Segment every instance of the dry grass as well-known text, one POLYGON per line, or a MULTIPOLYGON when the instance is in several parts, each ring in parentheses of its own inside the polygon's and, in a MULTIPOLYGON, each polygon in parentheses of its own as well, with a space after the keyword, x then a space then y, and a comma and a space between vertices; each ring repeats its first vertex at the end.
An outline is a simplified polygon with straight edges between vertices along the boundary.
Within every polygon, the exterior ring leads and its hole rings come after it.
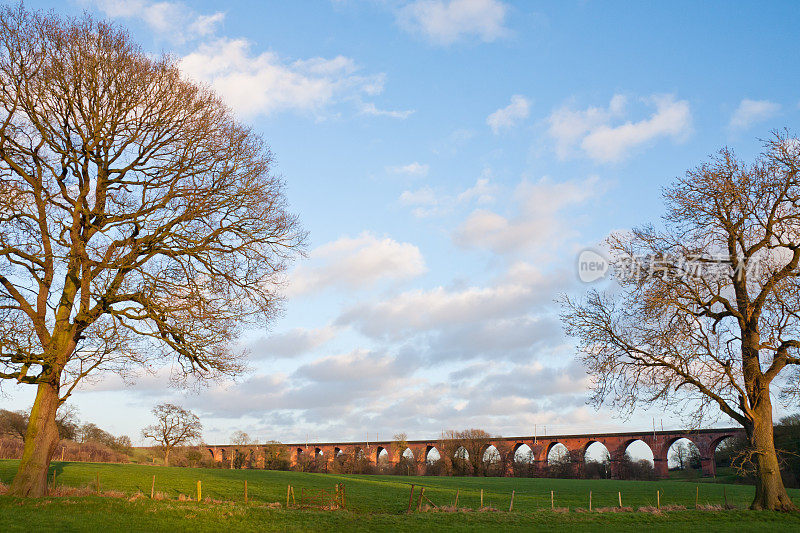
POLYGON ((616 506, 618 507, 600 507, 592 509, 596 512, 601 513, 613 513, 632 512, 635 510, 631 507, 622 507, 616 506))

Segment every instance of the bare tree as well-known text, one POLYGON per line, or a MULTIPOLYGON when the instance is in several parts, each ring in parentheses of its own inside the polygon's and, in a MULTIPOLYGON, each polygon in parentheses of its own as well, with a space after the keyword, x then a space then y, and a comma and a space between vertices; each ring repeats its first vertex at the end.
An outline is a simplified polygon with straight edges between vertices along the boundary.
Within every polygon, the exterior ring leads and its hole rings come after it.
POLYGON ((192 412, 172 404, 164 403, 154 407, 152 411, 156 418, 156 423, 146 427, 142 431, 142 436, 153 440, 161 447, 164 453, 164 465, 169 467, 169 457, 172 450, 177 446, 188 445, 200 440, 202 435, 202 425, 198 417, 192 412))
POLYGON ((252 444, 251 438, 247 433, 240 430, 236 430, 231 437, 231 443, 235 445, 243 446, 247 446, 252 444))
POLYGON ((670 459, 677 464, 680 470, 684 470, 688 468, 689 460, 689 448, 685 442, 676 442, 672 447, 672 451, 670 455, 670 459))
POLYGON ((563 299, 563 320, 567 333, 577 338, 582 360, 594 379, 596 403, 609 399, 623 411, 659 400, 676 409, 694 408, 696 426, 704 416, 726 414, 744 428, 757 481, 753 509, 795 509, 784 488, 774 444, 771 386, 775 381, 789 397, 800 394, 800 312, 800 143, 787 132, 775 134, 765 142, 765 150, 751 165, 737 159, 729 149, 689 172, 663 193, 667 208, 663 229, 646 227, 610 236, 608 243, 620 288, 614 295, 590 291, 583 300, 563 299))
POLYGON ((0 378, 37 387, 22 458, 9 493, 21 496, 45 495, 47 467, 57 444, 56 411, 83 377, 104 370, 123 371, 143 365, 171 365, 176 379, 191 375, 203 379, 242 371, 241 352, 235 342, 239 329, 250 320, 267 321, 279 310, 278 287, 289 261, 300 251, 305 237, 295 217, 287 212, 282 181, 270 173, 272 156, 261 138, 237 122, 221 100, 209 90, 183 78, 173 58, 155 59, 143 52, 124 31, 86 16, 75 21, 17 7, 0 9, 0 378))

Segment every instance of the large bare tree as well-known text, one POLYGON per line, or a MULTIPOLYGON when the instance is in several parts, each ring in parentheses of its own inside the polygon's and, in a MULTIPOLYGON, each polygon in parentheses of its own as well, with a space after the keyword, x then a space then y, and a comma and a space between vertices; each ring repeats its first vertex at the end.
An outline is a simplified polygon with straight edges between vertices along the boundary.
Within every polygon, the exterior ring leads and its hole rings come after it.
POLYGON ((34 386, 37 390, 19 469, 9 493, 39 497, 45 493, 47 467, 57 442, 56 411, 84 377, 102 370, 170 364, 179 372, 204 378, 238 373, 243 365, 236 343, 238 329, 249 320, 268 320, 276 313, 279 297, 276 292, 288 263, 302 247, 304 236, 295 217, 287 211, 282 182, 271 173, 272 156, 262 139, 237 121, 215 93, 182 77, 176 62, 168 57, 154 58, 144 53, 123 30, 89 17, 69 19, 28 11, 21 6, 0 10, 0 378, 34 386))
POLYGON ((172 404, 166 403, 154 406, 152 412, 156 419, 156 423, 142 429, 142 436, 157 443, 164 453, 164 466, 169 466, 169 458, 172 451, 176 446, 188 445, 200 440, 202 436, 202 425, 198 416, 190 411, 172 404))
POLYGON ((662 228, 649 226, 610 236, 608 243, 620 288, 610 293, 591 291, 582 299, 563 298, 563 316, 566 332, 577 338, 582 359, 594 381, 596 402, 610 400, 615 407, 624 410, 661 400, 679 412, 694 414, 694 423, 709 415, 726 415, 744 427, 749 443, 749 459, 757 480, 753 509, 796 509, 783 486, 773 438, 773 387, 790 396, 800 392, 800 356, 800 164, 800 142, 787 132, 777 132, 765 142, 764 150, 751 165, 736 158, 733 152, 725 148, 707 162, 688 172, 663 193, 667 209, 662 228))

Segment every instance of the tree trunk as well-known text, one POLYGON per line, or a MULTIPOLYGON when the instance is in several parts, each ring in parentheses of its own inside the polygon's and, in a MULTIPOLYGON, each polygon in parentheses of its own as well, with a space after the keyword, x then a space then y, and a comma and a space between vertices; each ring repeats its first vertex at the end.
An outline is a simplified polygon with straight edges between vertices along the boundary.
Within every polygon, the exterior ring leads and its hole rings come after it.
POLYGON ((169 466, 169 457, 171 450, 172 449, 168 448, 165 451, 164 462, 164 466, 169 466))
POLYGON ((754 455, 754 462, 756 470, 756 489, 754 501, 751 505, 752 510, 766 510, 793 511, 797 509, 789 497, 783 483, 775 448, 771 402, 769 398, 769 388, 760 395, 761 399, 754 409, 756 415, 752 428, 746 428, 747 435, 754 455))
POLYGON ((23 497, 42 497, 47 495, 47 477, 49 465, 59 441, 58 429, 56 423, 56 414, 59 404, 59 389, 51 383, 39 383, 36 398, 32 408, 24 441, 24 448, 18 471, 12 483, 8 494, 23 497))

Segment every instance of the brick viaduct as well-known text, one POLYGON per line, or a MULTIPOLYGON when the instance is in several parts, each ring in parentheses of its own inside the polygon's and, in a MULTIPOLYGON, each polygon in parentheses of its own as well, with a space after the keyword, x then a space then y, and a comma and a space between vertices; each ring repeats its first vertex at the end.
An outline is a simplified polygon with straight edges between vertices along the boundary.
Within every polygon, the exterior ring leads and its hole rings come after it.
MULTIPOLYGON (((714 453, 719 443, 726 438, 744 436, 741 428, 685 430, 572 435, 556 435, 537 437, 505 437, 492 439, 485 445, 484 452, 492 445, 501 453, 509 454, 506 474, 510 476, 516 451, 525 444, 529 447, 533 457, 535 471, 545 474, 547 467, 547 457, 554 446, 560 444, 565 445, 578 469, 583 462, 588 447, 595 443, 601 443, 608 451, 611 458, 611 473, 615 475, 616 466, 625 453, 629 445, 637 441, 643 441, 653 453, 655 474, 664 479, 668 474, 668 453, 671 445, 679 439, 686 438, 695 444, 700 452, 702 473, 706 476, 715 476, 714 453)), ((363 443, 303 443, 279 444, 287 448, 292 466, 296 465, 299 459, 307 454, 311 455, 318 461, 328 462, 341 452, 362 452, 373 465, 379 461, 391 464, 398 463, 399 457, 391 441, 363 443)), ((210 445, 207 450, 216 462, 232 462, 234 452, 246 454, 249 458, 248 463, 257 468, 264 468, 264 445, 239 446, 233 445, 210 445)), ((429 453, 439 445, 439 440, 415 440, 406 442, 421 470, 429 458, 429 453)))

